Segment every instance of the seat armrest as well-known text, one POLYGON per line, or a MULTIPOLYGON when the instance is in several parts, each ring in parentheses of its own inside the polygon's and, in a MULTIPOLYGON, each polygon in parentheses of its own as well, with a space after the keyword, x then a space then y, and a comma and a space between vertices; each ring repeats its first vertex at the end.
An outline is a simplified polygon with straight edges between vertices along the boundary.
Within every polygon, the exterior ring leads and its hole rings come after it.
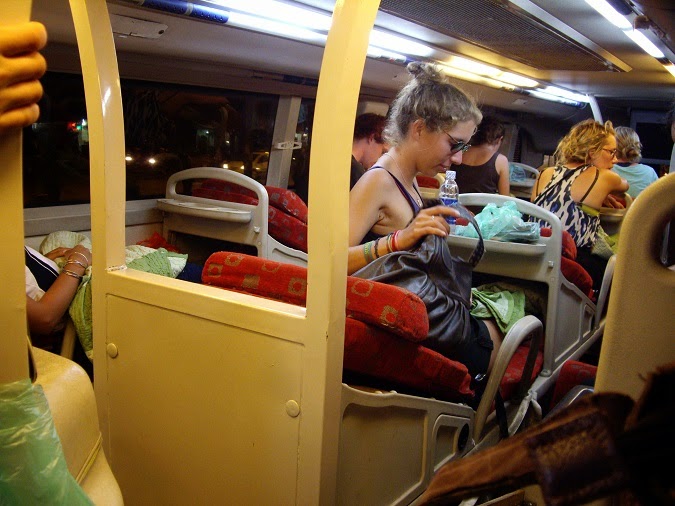
POLYGON ((474 438, 477 442, 482 434, 486 421, 508 365, 519 346, 526 340, 531 338, 530 350, 524 368, 518 392, 523 393, 528 389, 532 381, 531 377, 537 355, 543 336, 543 325, 537 318, 531 315, 527 315, 514 324, 504 338, 488 379, 486 387, 476 412, 474 431, 474 438))

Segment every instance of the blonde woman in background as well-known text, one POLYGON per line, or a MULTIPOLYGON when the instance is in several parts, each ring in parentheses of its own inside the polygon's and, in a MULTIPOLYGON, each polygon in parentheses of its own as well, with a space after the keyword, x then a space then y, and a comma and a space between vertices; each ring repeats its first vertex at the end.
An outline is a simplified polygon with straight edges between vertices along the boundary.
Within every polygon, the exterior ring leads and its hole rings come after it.
POLYGON ((592 249, 598 237, 597 233, 600 224, 599 209, 603 207, 623 207, 611 194, 626 192, 629 183, 611 170, 616 161, 617 145, 615 133, 612 123, 608 121, 603 124, 590 119, 576 124, 560 141, 554 155, 557 165, 543 170, 540 174, 534 187, 531 198, 532 202, 550 211, 560 218, 563 229, 571 233, 577 247, 577 261, 586 269, 593 279, 593 289, 598 290, 602 281, 607 260, 597 255, 592 255, 592 249))
POLYGON ((622 126, 616 128, 617 152, 617 164, 616 162, 611 170, 627 181, 629 187, 626 193, 635 198, 650 184, 657 180, 658 176, 653 168, 640 162, 642 158, 641 153, 642 146, 638 134, 631 128, 622 126))

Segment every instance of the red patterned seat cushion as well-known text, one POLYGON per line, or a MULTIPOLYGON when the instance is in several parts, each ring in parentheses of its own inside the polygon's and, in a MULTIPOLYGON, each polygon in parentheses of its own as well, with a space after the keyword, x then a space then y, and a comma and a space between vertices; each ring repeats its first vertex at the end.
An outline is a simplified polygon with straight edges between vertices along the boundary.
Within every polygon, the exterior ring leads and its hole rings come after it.
POLYGON ((420 175, 416 175, 416 181, 420 187, 433 188, 440 188, 440 182, 436 178, 428 176, 420 175))
MULTIPOLYGON (((424 303, 415 294, 394 286, 348 276, 347 283, 344 366, 346 370, 374 377, 421 391, 444 400, 466 400, 473 396, 467 367, 417 343, 427 337, 429 324, 424 303)), ((204 266, 202 283, 265 297, 301 306, 306 304, 307 272, 304 267, 277 262, 239 253, 219 252, 211 255, 204 266)), ((510 397, 520 379, 530 345, 524 345, 517 350, 501 383, 502 396, 506 399, 510 397)), ((533 373, 533 378, 542 370, 543 352, 539 351, 533 373)))
POLYGON ((270 204, 275 207, 299 220, 306 225, 308 217, 308 208, 302 199, 295 193, 287 189, 270 186, 266 186, 270 204))
POLYGON ((282 244, 307 253, 307 225, 298 219, 271 206, 268 211, 268 230, 270 235, 282 244))
MULTIPOLYGON (((271 186, 265 186, 268 194, 270 205, 292 216, 306 224, 308 217, 308 209, 306 205, 298 195, 287 189, 271 186)), ((201 183, 200 187, 195 189, 199 191, 206 190, 219 190, 226 194, 228 193, 239 194, 251 197, 257 200, 255 192, 235 183, 214 179, 206 179, 201 183)), ((202 196, 196 194, 193 190, 193 196, 202 196)))
MULTIPOLYGON (((580 264, 576 262, 577 252, 576 245, 572 236, 566 231, 562 231, 561 272, 565 278, 579 288, 579 290, 593 300, 595 296, 593 292, 593 281, 590 275, 580 264)), ((550 237, 552 232, 548 226, 541 228, 541 237, 550 237)))
POLYGON ((443 400, 454 401, 466 401, 474 396, 470 386, 471 379, 466 366, 418 344, 396 338, 390 333, 352 318, 346 318, 344 354, 343 365, 345 369, 418 390, 443 400))
MULTIPOLYGON (((307 207, 297 195, 288 190, 269 186, 267 188, 270 205, 268 209, 268 224, 270 236, 285 245, 307 253, 307 207)), ((192 196, 252 205, 258 205, 258 200, 255 193, 239 185, 215 179, 207 179, 198 187, 192 190, 192 196)))
POLYGON ((591 383, 595 378, 597 374, 597 366, 592 365, 577 361, 569 360, 562 365, 556 382, 551 400, 551 407, 555 406, 572 388, 578 385, 591 383))
MULTIPOLYGON (((506 400, 512 396, 523 375, 523 371, 530 348, 528 343, 519 347, 514 354, 500 383, 500 390, 502 397, 506 400)), ((543 364, 543 350, 540 349, 536 357, 531 379, 534 380, 542 370, 543 364)))
MULTIPOLYGON (((218 252, 211 255, 206 261, 202 274, 202 283, 253 294, 297 305, 304 306, 306 302, 307 272, 304 267, 269 260, 239 253, 227 252, 218 252)), ((348 317, 385 329, 407 340, 420 341, 427 337, 429 329, 429 322, 423 301, 413 293, 395 286, 348 276, 347 281, 346 313, 348 317)))

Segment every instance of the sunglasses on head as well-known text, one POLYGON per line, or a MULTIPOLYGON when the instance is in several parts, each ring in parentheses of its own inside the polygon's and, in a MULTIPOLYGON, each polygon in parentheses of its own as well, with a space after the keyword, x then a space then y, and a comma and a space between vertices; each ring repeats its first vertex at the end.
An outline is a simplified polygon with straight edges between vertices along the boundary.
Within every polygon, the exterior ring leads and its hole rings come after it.
POLYGON ((465 153, 472 145, 463 141, 458 141, 451 136, 448 132, 444 132, 449 138, 451 142, 450 146, 452 154, 459 152, 465 153))

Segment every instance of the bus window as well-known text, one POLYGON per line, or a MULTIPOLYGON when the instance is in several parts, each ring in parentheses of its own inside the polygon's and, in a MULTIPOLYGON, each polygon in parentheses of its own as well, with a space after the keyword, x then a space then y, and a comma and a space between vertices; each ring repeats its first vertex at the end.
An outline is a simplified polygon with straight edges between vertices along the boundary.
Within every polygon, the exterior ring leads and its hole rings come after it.
MULTIPOLYGON (((127 200, 164 197, 166 181, 171 174, 190 167, 213 166, 246 174, 264 182, 267 162, 264 155, 270 151, 278 100, 276 95, 171 85, 122 79, 122 96, 124 107, 127 191, 127 200)), ((61 73, 48 73, 42 81, 45 90, 39 122, 24 131, 24 207, 42 207, 89 202, 89 148, 85 101, 81 76, 61 73)))
POLYGON ((289 188, 294 190, 306 204, 308 200, 309 158, 314 114, 315 104, 315 100, 303 98, 301 103, 295 137, 296 142, 300 142, 301 148, 294 150, 290 169, 289 188))

